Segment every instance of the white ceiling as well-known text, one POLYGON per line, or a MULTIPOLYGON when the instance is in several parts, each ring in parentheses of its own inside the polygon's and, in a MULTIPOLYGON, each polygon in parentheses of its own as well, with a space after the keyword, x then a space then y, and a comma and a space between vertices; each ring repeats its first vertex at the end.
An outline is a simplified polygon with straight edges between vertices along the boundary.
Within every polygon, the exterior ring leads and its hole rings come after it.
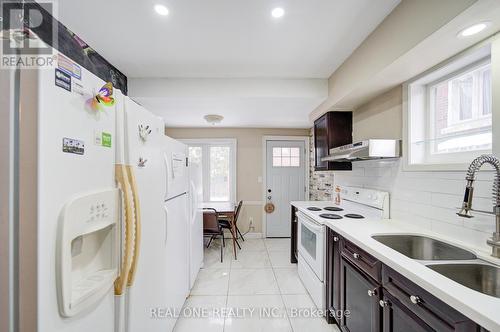
POLYGON ((140 103, 164 118, 167 127, 212 127, 202 118, 208 114, 216 114, 224 116, 222 123, 216 126, 220 127, 267 128, 310 128, 306 110, 315 109, 324 99, 302 98, 291 98, 287 99, 277 98, 233 98, 225 97, 223 98, 182 98, 154 99, 133 98, 140 103))
POLYGON ((99 0, 71 1, 65 0, 58 3, 59 19, 67 26, 129 77, 261 77, 284 78, 327 78, 392 10, 400 0, 180 0, 138 0, 99 0), (157 3, 164 3, 171 13, 165 17, 157 15, 152 8, 157 3), (282 19, 272 19, 269 12, 276 6, 284 7, 286 14, 282 19))
POLYGON ((206 114, 218 114, 224 116, 224 121, 218 126, 229 127, 262 127, 285 128, 309 128, 308 113, 319 105, 325 100, 328 94, 327 79, 227 79, 129 79, 130 97, 158 115, 164 117, 167 127, 203 127, 212 126, 203 119, 206 114))

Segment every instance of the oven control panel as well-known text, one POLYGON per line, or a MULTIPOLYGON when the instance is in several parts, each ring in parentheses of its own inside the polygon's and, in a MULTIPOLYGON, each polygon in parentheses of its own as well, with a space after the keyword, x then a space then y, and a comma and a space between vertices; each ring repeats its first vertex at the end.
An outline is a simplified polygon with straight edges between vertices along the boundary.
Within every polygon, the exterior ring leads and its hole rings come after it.
POLYGON ((342 199, 348 200, 354 202, 362 204, 382 210, 386 210, 389 211, 389 193, 387 192, 370 189, 354 187, 345 186, 341 186, 340 194, 342 199))

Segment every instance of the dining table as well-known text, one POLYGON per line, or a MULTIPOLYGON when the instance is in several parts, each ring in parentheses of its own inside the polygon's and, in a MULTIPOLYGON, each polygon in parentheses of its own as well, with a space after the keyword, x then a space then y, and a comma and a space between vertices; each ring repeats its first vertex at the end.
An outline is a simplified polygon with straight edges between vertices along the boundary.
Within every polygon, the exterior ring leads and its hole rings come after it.
POLYGON ((202 202, 202 208, 215 209, 220 217, 227 218, 231 226, 230 230, 232 235, 233 249, 235 261, 237 259, 236 240, 236 229, 234 220, 235 216, 235 204, 230 202, 202 202))

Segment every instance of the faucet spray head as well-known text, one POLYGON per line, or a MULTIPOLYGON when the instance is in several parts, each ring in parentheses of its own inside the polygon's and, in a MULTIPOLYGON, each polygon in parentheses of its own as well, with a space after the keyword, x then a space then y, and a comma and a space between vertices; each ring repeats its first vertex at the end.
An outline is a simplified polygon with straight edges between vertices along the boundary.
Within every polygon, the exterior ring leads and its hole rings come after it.
POLYGON ((472 208, 473 190, 474 190, 473 185, 474 180, 473 180, 469 178, 467 180, 467 185, 465 189, 464 199, 463 200, 462 207, 460 210, 457 214, 458 216, 466 218, 473 218, 473 216, 471 213, 472 208))

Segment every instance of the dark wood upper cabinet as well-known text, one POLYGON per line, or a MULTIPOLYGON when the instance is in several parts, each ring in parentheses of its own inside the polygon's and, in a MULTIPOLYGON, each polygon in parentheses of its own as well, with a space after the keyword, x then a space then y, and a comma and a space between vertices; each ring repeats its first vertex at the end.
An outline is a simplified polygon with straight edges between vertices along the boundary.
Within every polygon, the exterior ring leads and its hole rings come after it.
POLYGON ((321 161, 321 158, 328 156, 330 149, 336 147, 352 143, 352 112, 329 112, 318 118, 314 123, 314 137, 315 159, 315 171, 338 170, 352 170, 352 166, 350 162, 329 162, 321 161))

